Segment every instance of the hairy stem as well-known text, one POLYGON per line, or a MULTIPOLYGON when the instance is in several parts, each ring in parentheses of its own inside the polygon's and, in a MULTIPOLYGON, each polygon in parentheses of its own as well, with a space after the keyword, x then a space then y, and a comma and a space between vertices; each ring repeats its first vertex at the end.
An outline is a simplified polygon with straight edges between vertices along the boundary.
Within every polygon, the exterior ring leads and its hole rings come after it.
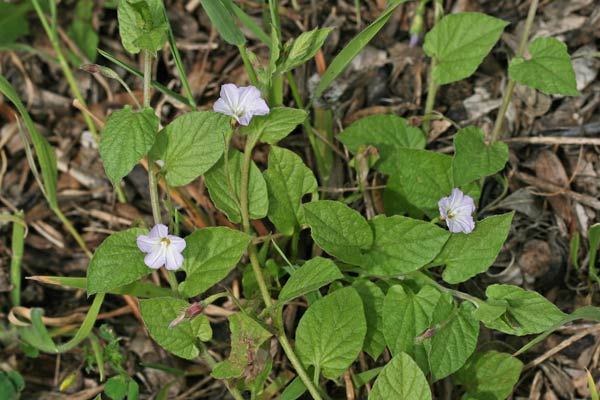
MULTIPOLYGON (((431 63, 429 72, 428 77, 428 91, 425 108, 425 117, 429 117, 432 113, 435 102, 435 99, 439 86, 433 79, 433 71, 437 65, 437 61, 434 57, 431 63)), ((434 7, 434 25, 440 20, 443 15, 443 5, 440 1, 436 0, 434 7)), ((423 129, 426 136, 430 135, 429 134, 430 126, 430 118, 426 118, 423 122, 423 129)))
MULTIPOLYGON (((516 85, 516 82, 510 77, 507 86, 505 90, 501 105, 496 118, 491 138, 491 143, 494 143, 498 138, 502 129, 504 118, 506 113, 516 85)), ((539 0, 531 0, 531 2, 525 26, 521 38, 517 54, 516 57, 522 57, 525 51, 531 28, 533 24, 537 9, 539 0)))
POLYGON ((248 57, 245 47, 243 45, 239 45, 238 48, 241 57, 246 70, 249 77, 250 81, 253 86, 258 87, 259 85, 258 79, 254 68, 248 57))

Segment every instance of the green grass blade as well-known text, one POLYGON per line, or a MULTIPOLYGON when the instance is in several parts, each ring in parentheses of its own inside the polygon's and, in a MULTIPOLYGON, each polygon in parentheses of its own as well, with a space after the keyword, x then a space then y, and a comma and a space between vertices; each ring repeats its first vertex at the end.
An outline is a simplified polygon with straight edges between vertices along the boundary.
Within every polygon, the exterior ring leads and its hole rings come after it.
POLYGON ((223 39, 230 44, 237 46, 243 45, 246 41, 244 35, 236 24, 231 12, 225 4, 223 0, 201 0, 201 4, 213 25, 223 39))
POLYGON ((597 276, 596 265, 596 258, 598 250, 600 243, 600 223, 596 223, 589 228, 588 232, 590 248, 589 249, 589 270, 591 275, 597 276))
POLYGON ((56 157, 52 148, 44 137, 40 134, 25 107, 21 101, 12 85, 0 74, 0 92, 6 96, 14 105, 21 115, 26 124, 33 143, 41 170, 43 179, 43 183, 47 200, 52 208, 58 208, 57 193, 57 185, 58 175, 56 157))
POLYGON ((271 48, 272 44, 271 38, 267 35, 255 21, 238 6, 230 0, 223 0, 224 3, 243 25, 247 28, 262 42, 268 47, 271 48))
MULTIPOLYGON (((175 99, 180 102, 189 106, 190 107, 195 108, 194 104, 190 104, 189 100, 185 97, 169 89, 163 85, 152 79, 151 83, 154 88, 162 93, 175 99)), ((143 73, 109 54, 101 49, 97 49, 100 55, 104 57, 115 64, 124 69, 128 72, 141 78, 143 77, 143 73)))
POLYGON ((187 97, 188 101, 192 106, 195 110, 196 106, 191 89, 184 69, 182 60, 178 49, 176 43, 172 28, 165 8, 163 6, 164 17, 167 22, 168 30, 168 40, 172 54, 176 64, 180 78, 182 84, 187 97))
POLYGON ((12 253, 10 271, 10 278, 12 286, 10 294, 13 306, 20 306, 21 274, 21 263, 23 255, 25 230, 24 216, 24 212, 20 212, 14 217, 19 218, 20 222, 13 222, 12 240, 11 249, 12 253))
POLYGON ((323 92, 343 71, 350 63, 371 40, 383 27, 391 16, 396 7, 407 0, 393 0, 388 8, 373 22, 349 42, 333 60, 326 70, 309 103, 309 107, 315 99, 319 97, 323 92))

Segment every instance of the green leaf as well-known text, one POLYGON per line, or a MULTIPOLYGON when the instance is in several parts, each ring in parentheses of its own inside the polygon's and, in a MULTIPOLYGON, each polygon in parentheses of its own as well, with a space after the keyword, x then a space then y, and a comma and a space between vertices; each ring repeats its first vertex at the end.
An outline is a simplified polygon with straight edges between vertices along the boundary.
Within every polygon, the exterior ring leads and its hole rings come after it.
POLYGON ((202 0, 201 4, 215 28, 227 43, 238 46, 244 45, 246 40, 243 34, 236 24, 230 11, 223 0, 202 0))
POLYGON ((440 254, 433 260, 433 265, 447 265, 442 275, 445 281, 452 284, 463 282, 480 273, 484 272, 492 265, 499 253, 508 235, 514 213, 508 213, 489 217, 476 223, 476 227, 470 234, 458 233, 451 234, 440 254))
POLYGON ((250 240, 249 236, 239 231, 224 227, 211 227, 198 230, 186 237, 186 247, 183 253, 184 261, 182 267, 186 274, 186 280, 180 283, 179 290, 184 296, 191 297, 201 294, 215 284, 225 278, 238 262, 245 251, 250 240))
POLYGON ((371 275, 382 276, 395 276, 418 270, 433 260, 440 253, 451 234, 431 223, 400 216, 387 217, 379 214, 368 222, 373 230, 374 239, 372 247, 363 253, 360 261, 366 272, 371 275))
POLYGON ((371 248, 373 241, 373 234, 367 221, 356 211, 340 202, 326 200, 304 204, 303 208, 304 222, 310 226, 313 239, 322 249, 342 261, 355 265, 359 265, 363 252, 371 248))
POLYGON ((25 14, 32 8, 30 1, 24 1, 19 4, 12 4, 5 1, 0 1, 0 45, 6 45, 14 42, 19 38, 28 34, 29 32, 29 24, 25 14))
POLYGON ((369 400, 411 399, 412 400, 431 400, 432 397, 428 382, 423 373, 409 355, 403 353, 399 353, 393 357, 390 361, 383 369, 375 382, 373 390, 369 396, 369 400))
POLYGON ((18 372, 13 370, 9 370, 8 372, 0 372, 0 398, 9 400, 12 399, 19 399, 20 397, 19 392, 23 391, 25 387, 25 382, 22 376, 18 372))
POLYGON ((142 49, 147 50, 154 54, 163 47, 167 39, 168 24, 164 17, 162 0, 141 0, 137 1, 127 0, 120 0, 118 7, 118 18, 120 35, 123 46, 128 52, 134 54, 139 53, 142 49))
POLYGON ((390 114, 383 114, 369 116, 356 121, 336 137, 352 152, 357 153, 360 147, 368 145, 373 146, 378 149, 379 159, 375 165, 375 168, 382 173, 391 174, 397 171, 396 160, 399 156, 397 149, 401 148, 424 149, 426 143, 425 136, 419 128, 408 126, 407 121, 403 118, 398 117, 390 114))
POLYGON ((124 375, 117 375, 112 377, 107 380, 104 389, 104 394, 113 400, 120 400, 125 399, 128 391, 128 383, 124 375))
POLYGON ((473 313, 473 317, 480 321, 485 322, 483 323, 492 322, 500 317, 506 312, 508 307, 508 303, 504 300, 494 300, 492 299, 484 302, 480 302, 478 307, 473 313))
POLYGON ((474 351, 476 346, 479 332, 479 322, 472 317, 474 306, 467 302, 463 302, 459 308, 446 315, 447 321, 440 321, 438 324, 440 328, 436 330, 433 336, 430 340, 425 342, 428 347, 429 362, 433 379, 433 381, 439 380, 451 374, 461 368, 474 351))
POLYGON ((240 129, 240 134, 251 134, 252 136, 265 143, 274 144, 286 137, 290 133, 301 123, 306 119, 307 113, 303 110, 285 107, 277 107, 270 110, 269 114, 262 116, 254 116, 248 126, 245 126, 240 129))
POLYGON ((95 63, 97 56, 97 50, 99 39, 98 34, 93 30, 92 19, 94 4, 94 0, 79 0, 75 9, 73 20, 67 32, 69 36, 90 62, 95 63))
POLYGON ((139 235, 148 234, 148 229, 132 228, 127 230, 115 233, 106 238, 94 253, 87 271, 87 290, 88 294, 107 292, 125 285, 131 283, 141 277, 148 274, 153 271, 145 265, 144 260, 145 254, 138 248, 136 240, 139 235))
POLYGON ((15 106, 24 120, 31 137, 41 171, 46 198, 51 208, 58 208, 57 191, 57 187, 58 175, 56 157, 52 148, 49 144, 45 137, 41 135, 12 85, 8 82, 4 76, 0 75, 0 92, 10 100, 15 106))
POLYGON ((299 230, 298 215, 303 195, 315 192, 317 188, 317 182, 312 172, 304 163, 300 157, 290 150, 272 146, 269 155, 268 169, 263 174, 266 182, 269 196, 269 208, 268 215, 269 219, 281 233, 290 236, 299 230))
POLYGON ((278 302, 285 302, 313 291, 334 281, 344 278, 337 266, 329 259, 319 257, 315 257, 307 262, 300 268, 293 272, 279 294, 278 302))
POLYGON ((517 57, 512 60, 509 65, 509 73, 510 77, 519 83, 538 90, 547 94, 559 94, 571 96, 576 96, 580 94, 576 86, 576 78, 573 66, 565 44, 554 38, 538 38, 529 44, 528 48, 531 58, 527 60, 517 57))
POLYGON ((424 286, 416 295, 399 285, 391 287, 388 291, 383 304, 383 331, 386 343, 393 355, 403 352, 411 356, 425 372, 428 368, 427 353, 423 343, 417 343, 417 338, 430 328, 435 308, 441 296, 440 292, 430 286, 424 286))
POLYGON ((388 184, 393 186, 395 190, 401 193, 408 202, 422 210, 430 217, 439 216, 438 202, 441 198, 449 195, 453 187, 452 180, 452 160, 450 156, 430 151, 398 148, 398 158, 396 162, 397 170, 392 175, 388 184))
POLYGON ((490 286, 486 289, 486 295, 488 300, 504 301, 508 304, 506 313, 496 320, 484 322, 488 328, 495 329, 510 334, 520 336, 542 332, 563 319, 567 316, 544 297, 537 292, 524 290, 516 286, 495 284, 490 286))
POLYGON ((454 182, 454 186, 460 186, 495 173, 503 169, 508 159, 508 146, 504 143, 496 142, 488 146, 484 140, 484 133, 478 128, 473 126, 469 126, 458 131, 454 139, 455 154, 452 161, 452 166, 454 182))
POLYGON ((354 361, 361 350, 367 329, 362 302, 356 290, 350 287, 346 287, 335 291, 311 305, 300 320, 296 333, 296 348, 298 356, 304 365, 312 365, 320 370, 326 378, 334 379, 341 375, 354 361))
POLYGON ((251 362, 250 355, 255 356, 259 348, 271 335, 263 326, 247 315, 240 313, 234 313, 228 317, 231 333, 231 351, 228 359, 215 365, 211 374, 214 378, 221 379, 226 379, 238 377, 242 375, 251 362))
POLYGON ((212 338, 212 330, 208 319, 205 315, 201 314, 190 320, 186 319, 170 329, 169 324, 183 313, 190 304, 186 301, 169 297, 149 299, 139 301, 142 317, 149 331, 151 336, 160 346, 179 357, 192 360, 199 355, 199 350, 196 344, 196 340, 207 341, 212 338))
POLYGON ((503 400, 509 397, 519 378, 523 365, 521 361, 509 354, 494 351, 490 351, 485 353, 479 353, 470 358, 466 365, 461 368, 454 376, 455 381, 466 389, 466 392, 461 399, 465 400, 503 400))
POLYGON ((303 64, 314 56, 318 50, 322 47, 329 34, 334 28, 323 28, 321 29, 316 29, 306 32, 304 32, 293 41, 282 65, 278 68, 278 72, 284 73, 293 69, 303 64))
POLYGON ((99 149, 104 165, 105 170, 113 185, 117 185, 151 149, 158 131, 159 119, 154 113, 153 109, 149 107, 139 112, 134 112, 129 104, 124 108, 111 114, 102 132, 99 145, 99 149))
POLYGON ((383 330, 383 307, 385 295, 382 290, 374 282, 363 279, 353 283, 353 286, 360 296, 363 302, 367 326, 367 331, 363 347, 364 351, 368 353, 375 360, 379 357, 385 348, 385 340, 383 330))
POLYGON ((162 169, 166 172, 166 181, 171 186, 184 186, 206 172, 219 161, 223 153, 225 137, 231 131, 230 118, 222 114, 211 112, 190 112, 180 116, 174 120, 160 132, 154 148, 152 150, 155 159, 163 160, 165 164, 162 169))
POLYGON ((359 53, 384 26, 391 16, 395 8, 407 0, 391 0, 388 8, 374 21, 367 27, 352 39, 335 57, 331 62, 322 77, 311 98, 311 104, 315 99, 319 98, 324 91, 344 70, 359 53))
MULTIPOLYGON (((239 223, 242 221, 239 202, 241 191, 243 156, 239 151, 230 148, 228 162, 226 164, 223 156, 205 175, 205 181, 211 197, 217 208, 227 215, 230 221, 234 223, 239 223), (229 170, 227 174, 226 169, 229 170)), ((260 219, 267 215, 268 207, 268 195, 266 183, 258 167, 251 161, 250 167, 248 189, 248 203, 250 218, 255 219, 260 219)))
POLYGON ((459 14, 451 14, 444 17, 426 34, 423 49, 425 53, 436 61, 433 68, 432 77, 437 84, 446 84, 466 78, 472 75, 498 40, 508 23, 502 20, 480 13, 461 13, 459 14))

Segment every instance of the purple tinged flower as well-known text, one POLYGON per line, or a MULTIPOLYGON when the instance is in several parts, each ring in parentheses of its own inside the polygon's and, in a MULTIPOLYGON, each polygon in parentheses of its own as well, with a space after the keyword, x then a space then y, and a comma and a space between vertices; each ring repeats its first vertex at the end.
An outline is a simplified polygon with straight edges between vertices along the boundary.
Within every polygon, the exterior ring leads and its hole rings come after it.
POLYGON ((473 198, 463 193, 460 189, 454 188, 449 197, 445 197, 439 200, 438 205, 441 217, 441 218, 445 220, 450 231, 454 233, 462 232, 467 234, 472 232, 475 226, 475 223, 472 214, 475 210, 475 206, 473 198))
POLYGON ((412 48, 413 48, 417 46, 420 38, 418 33, 414 33, 410 36, 409 47, 412 48))
POLYGON ((163 265, 169 270, 176 270, 181 267, 184 259, 181 253, 186 248, 186 243, 184 239, 173 235, 169 235, 167 225, 159 224, 154 226, 148 235, 138 235, 137 240, 138 249, 147 254, 144 259, 145 264, 152 269, 158 269, 163 265))
POLYGON ((261 97, 260 91, 255 86, 238 87, 233 84, 225 84, 221 86, 220 97, 214 104, 213 109, 216 112, 231 116, 241 125, 247 126, 254 115, 267 115, 270 111, 269 107, 261 97))

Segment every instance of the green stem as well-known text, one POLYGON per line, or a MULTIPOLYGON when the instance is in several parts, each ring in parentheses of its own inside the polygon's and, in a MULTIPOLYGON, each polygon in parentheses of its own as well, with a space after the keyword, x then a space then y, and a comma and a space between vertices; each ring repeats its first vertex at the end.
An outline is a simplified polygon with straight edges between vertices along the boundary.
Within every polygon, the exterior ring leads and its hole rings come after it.
MULTIPOLYGON (((502 129, 504 117, 506 113, 516 85, 516 82, 510 77, 503 97, 502 103, 497 115, 491 137, 491 143, 494 143, 498 138, 502 129)), ((522 57, 525 51, 531 28, 533 24, 538 6, 539 0, 532 0, 529 9, 527 18, 520 42, 516 57, 522 57)))
MULTIPOLYGON (((426 102, 424 115, 427 117, 433 112, 433 108, 435 104, 435 99, 439 86, 433 79, 433 72, 437 64, 437 60, 434 58, 432 58, 431 64, 428 76, 429 81, 428 88, 428 92, 426 102)), ((440 20, 443 15, 443 6, 440 2, 436 0, 434 7, 435 11, 434 13, 435 25, 440 20)), ((429 136, 430 124, 430 120, 428 117, 423 123, 423 129, 427 137, 429 136)))
POLYGON ((20 222, 13 222, 12 240, 11 247, 12 252, 10 270, 10 277, 12 288, 10 293, 12 305, 15 306, 20 306, 21 278, 21 263, 23 255, 24 243, 25 225, 23 220, 24 216, 24 212, 19 212, 14 216, 20 220, 20 222))
MULTIPOLYGON (((249 137, 245 150, 242 169, 240 196, 240 208, 244 232, 251 234, 249 214, 248 195, 249 175, 252 150, 259 137, 249 137)), ((281 317, 277 318, 278 331, 277 338, 285 353, 295 370, 314 399, 319 400, 323 400, 317 388, 312 382, 299 359, 297 357, 285 333, 284 326, 280 323, 281 317)), ((271 307, 273 303, 257 256, 257 248, 254 243, 250 243, 248 250, 249 257, 264 303, 267 308, 271 307)))
POLYGON ((68 231, 76 241, 80 247, 85 253, 90 259, 92 254, 82 238, 70 221, 63 213, 58 207, 53 207, 52 210, 62 222, 68 231))
POLYGON ((460 299, 471 302, 474 306, 478 308, 483 301, 480 299, 463 292, 445 287, 424 273, 419 271, 417 271, 410 274, 412 276, 425 281, 430 285, 435 287, 439 290, 460 299))
POLYGON ((249 77, 250 81, 253 86, 258 87, 259 85, 258 79, 254 68, 248 57, 245 47, 243 45, 239 45, 238 48, 241 57, 244 65, 249 77))

